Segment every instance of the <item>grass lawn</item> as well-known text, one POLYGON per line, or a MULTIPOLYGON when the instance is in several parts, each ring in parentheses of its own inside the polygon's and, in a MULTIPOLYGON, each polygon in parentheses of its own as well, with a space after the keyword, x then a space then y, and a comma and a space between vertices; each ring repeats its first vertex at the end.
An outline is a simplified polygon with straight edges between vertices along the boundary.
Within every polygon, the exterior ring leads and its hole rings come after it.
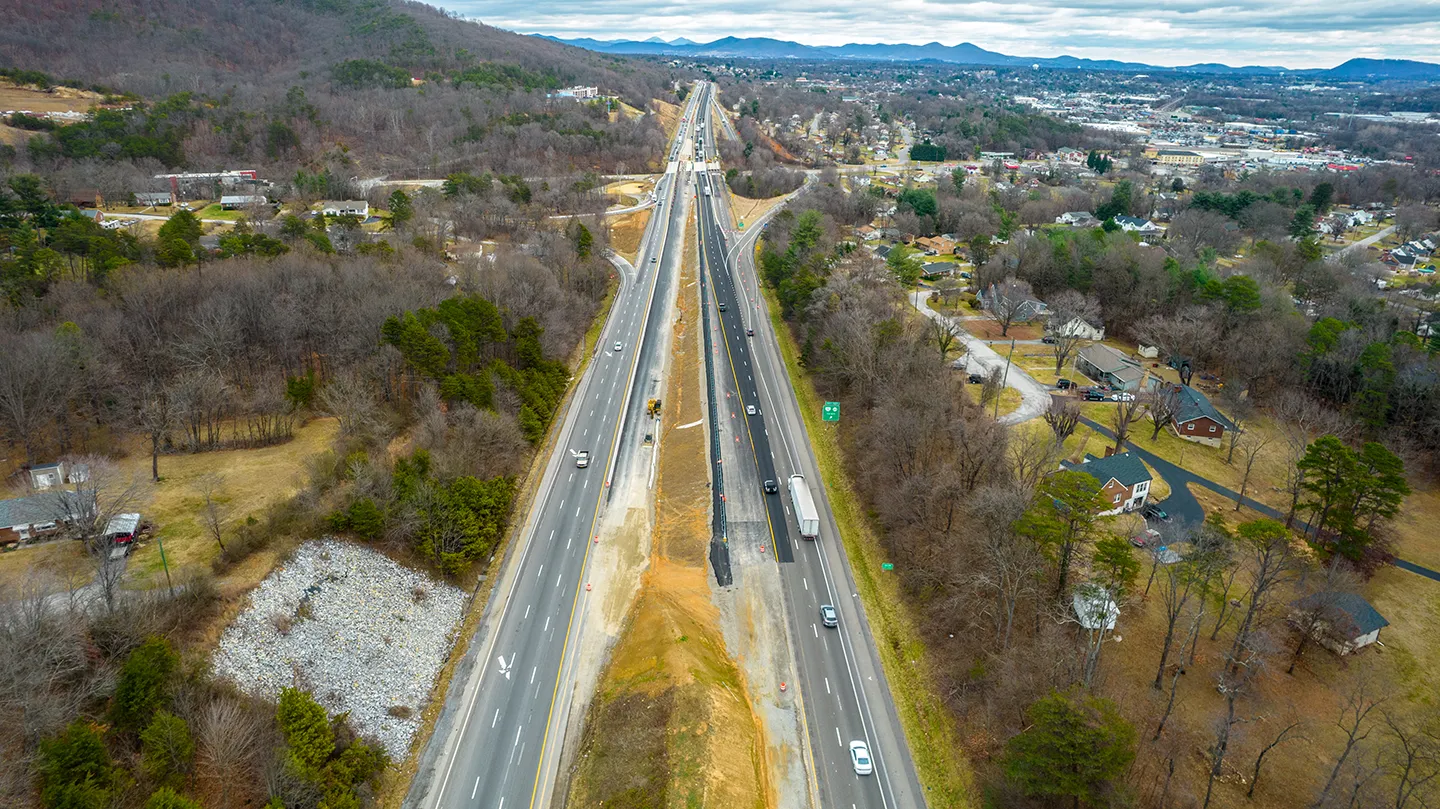
POLYGON ((93 579, 93 563, 81 542, 72 540, 56 540, 0 553, 0 592, 15 597, 23 595, 28 587, 40 587, 62 590, 87 584, 93 579))
MULTIPOLYGON (((311 461, 331 449, 337 432, 337 422, 331 418, 316 418, 297 430, 293 439, 286 443, 268 447, 161 456, 160 461, 161 482, 150 481, 150 458, 137 439, 130 454, 119 462, 140 488, 140 510, 156 527, 156 538, 162 542, 172 577, 208 565, 220 548, 204 530, 200 513, 203 501, 197 484, 211 472, 219 478, 218 497, 227 512, 227 534, 250 516, 260 519, 269 507, 296 494, 308 481, 311 461)), ((164 584, 164 575, 158 541, 145 542, 132 556, 127 575, 132 586, 152 587, 164 584)))
POLYGON ((195 212, 196 217, 202 219, 220 219, 230 221, 236 221, 245 217, 245 212, 238 210, 223 210, 218 203, 213 203, 195 212))
MULTIPOLYGON (((1042 336, 1038 325, 1013 323, 1008 330, 1008 334, 1003 334, 999 323, 988 318, 981 320, 964 320, 961 325, 972 334, 985 340, 1037 340, 1042 336)), ((1008 350, 1008 341, 1006 346, 995 345, 991 346, 1003 356, 1008 350)), ((1017 352, 1021 349, 1017 345, 1017 352)))
POLYGON ((927 800, 930 806, 961 807, 975 805, 973 777, 953 719, 935 690, 936 677, 928 670, 925 648, 901 594, 898 579, 883 572, 880 565, 888 560, 846 471, 848 466, 834 425, 820 422, 820 400, 808 379, 800 369, 797 348, 771 289, 764 288, 770 317, 813 446, 856 583, 921 782, 927 790, 927 800))

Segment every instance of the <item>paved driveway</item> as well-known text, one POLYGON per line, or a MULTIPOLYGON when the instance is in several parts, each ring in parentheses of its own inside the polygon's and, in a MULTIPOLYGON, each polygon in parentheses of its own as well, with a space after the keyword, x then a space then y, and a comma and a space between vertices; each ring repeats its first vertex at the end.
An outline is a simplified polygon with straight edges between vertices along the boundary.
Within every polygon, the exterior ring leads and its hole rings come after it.
MULTIPOLYGON (((1132 444, 1128 448, 1153 468, 1170 485, 1171 495, 1158 504, 1170 514, 1172 523, 1179 527, 1202 524, 1205 516, 1203 508, 1190 491, 1189 484, 1196 484, 1235 501, 1239 492, 1197 475, 1132 444)), ((1399 568, 1440 582, 1440 572, 1396 557, 1394 564, 1399 568)), ((1258 512, 1283 523, 1286 515, 1271 507, 1246 496, 1242 503, 1258 512)), ((1114 436, 1112 431, 1087 418, 1081 417, 1080 422, 1112 440, 1114 436)), ((1294 523, 1302 530, 1308 530, 1308 525, 1297 518, 1294 523)))

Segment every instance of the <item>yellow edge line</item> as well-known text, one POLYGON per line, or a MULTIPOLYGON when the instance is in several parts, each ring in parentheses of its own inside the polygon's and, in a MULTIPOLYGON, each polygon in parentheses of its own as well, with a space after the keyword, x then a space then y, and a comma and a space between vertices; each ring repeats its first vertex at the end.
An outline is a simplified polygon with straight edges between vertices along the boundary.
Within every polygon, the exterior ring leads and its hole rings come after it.
MULTIPOLYGON (((558 691, 566 660, 569 639, 588 563, 588 558, 592 547, 601 503, 605 493, 605 487, 602 483, 598 494, 590 528, 586 538, 586 550, 582 560, 580 576, 573 599, 562 649, 560 664, 547 715, 540 753, 529 806, 533 809, 538 792, 539 783, 548 744, 548 736, 558 695, 558 691)), ((612 456, 618 449, 618 437, 626 415, 623 411, 617 417, 611 448, 612 456)), ((632 374, 638 361, 642 346, 636 345, 631 368, 632 374)), ((658 261, 657 271, 652 274, 651 289, 658 281, 658 261)), ((647 308, 647 320, 650 313, 647 308)), ((663 241, 661 248, 663 254, 663 241)))

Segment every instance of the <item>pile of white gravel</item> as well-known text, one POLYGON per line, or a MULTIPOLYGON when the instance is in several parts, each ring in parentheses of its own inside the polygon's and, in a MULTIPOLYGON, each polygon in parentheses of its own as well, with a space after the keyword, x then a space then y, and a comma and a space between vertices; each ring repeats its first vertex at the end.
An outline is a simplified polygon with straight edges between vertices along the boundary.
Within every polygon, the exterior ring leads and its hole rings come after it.
POLYGON ((249 605, 224 632, 212 660, 215 672, 253 695, 275 698, 284 687, 304 687, 332 713, 348 712, 356 731, 379 740, 393 758, 405 755, 436 677, 447 656, 464 609, 465 593, 362 547, 333 540, 308 542, 252 592, 249 605))

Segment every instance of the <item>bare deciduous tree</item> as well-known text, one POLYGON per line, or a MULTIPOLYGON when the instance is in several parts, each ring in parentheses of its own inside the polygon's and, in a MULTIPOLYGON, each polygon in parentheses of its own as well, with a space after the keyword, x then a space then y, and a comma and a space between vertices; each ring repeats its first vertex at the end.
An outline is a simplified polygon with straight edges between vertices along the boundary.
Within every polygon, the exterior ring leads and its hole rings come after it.
POLYGON ((1374 673, 1363 665, 1355 669, 1344 695, 1337 720, 1335 724, 1345 736, 1344 744, 1324 785, 1312 807, 1321 807, 1328 800, 1338 778, 1348 759, 1369 736, 1373 729, 1370 715, 1386 701, 1388 697, 1378 696, 1380 688, 1374 673))
POLYGON ((1428 806, 1435 793, 1434 783, 1440 775, 1440 735, 1437 735, 1433 713, 1416 717, 1384 711, 1383 716, 1390 741, 1388 758, 1390 773, 1395 782, 1394 809, 1404 809, 1415 798, 1423 806, 1428 806))
MULTIPOLYGON (((1242 463, 1242 480, 1237 494, 1235 510, 1239 510, 1244 500, 1248 486, 1254 467, 1263 451, 1269 445, 1271 438, 1267 435, 1256 432, 1246 432, 1238 438, 1241 451, 1242 463)), ((1237 440, 1232 437, 1232 454, 1237 440)))
POLYGON ((1057 397, 1052 397, 1049 405, 1042 417, 1052 431, 1056 445, 1061 446, 1074 432, 1078 425, 1080 417, 1080 408, 1073 403, 1057 397))
POLYGON ((1031 318, 1038 315, 1033 290, 1030 284, 1013 276, 1008 276, 1001 281, 993 285, 984 297, 985 308, 990 316, 1001 328, 1003 336, 1008 336, 1008 329, 1014 324, 1031 318))
POLYGON ((1111 426, 1114 433, 1116 445, 1116 453, 1124 452, 1125 446, 1129 438, 1131 428, 1141 416, 1141 408, 1143 404, 1139 397, 1133 397, 1129 400, 1118 402, 1112 415, 1111 426))
POLYGON ((221 552, 225 552, 225 545, 223 540, 224 526, 229 517, 230 509, 228 502, 222 499, 223 480, 218 474, 212 472, 201 477, 195 485, 201 496, 201 520, 207 532, 217 544, 221 552))
POLYGON ((1161 430, 1165 428, 1172 420, 1178 411, 1180 402, 1178 392, 1173 386, 1166 384, 1145 396, 1145 414, 1153 426, 1151 441, 1156 441, 1161 430))
POLYGON ((1061 373, 1067 361, 1087 338, 1088 331, 1087 326, 1100 323, 1101 309, 1099 300, 1094 294, 1086 295, 1072 289, 1065 289, 1049 297, 1047 303, 1050 313, 1046 326, 1046 332, 1051 341, 1052 352, 1055 358, 1055 373, 1061 373))
POLYGON ((1161 362, 1173 362, 1179 367, 1183 384, 1189 384, 1189 376, 1196 364, 1203 360, 1209 347, 1218 338, 1219 330, 1212 314, 1204 308, 1196 306, 1188 308, 1174 314, 1153 315, 1142 320, 1137 326, 1136 331, 1142 341, 1159 349, 1161 362))
POLYGON ((1305 738, 1296 732, 1302 725, 1302 720, 1297 717, 1281 728, 1259 752, 1256 757, 1253 768, 1249 786, 1246 795, 1247 799, 1253 797, 1260 778, 1264 758, 1273 750, 1285 742, 1305 738))

